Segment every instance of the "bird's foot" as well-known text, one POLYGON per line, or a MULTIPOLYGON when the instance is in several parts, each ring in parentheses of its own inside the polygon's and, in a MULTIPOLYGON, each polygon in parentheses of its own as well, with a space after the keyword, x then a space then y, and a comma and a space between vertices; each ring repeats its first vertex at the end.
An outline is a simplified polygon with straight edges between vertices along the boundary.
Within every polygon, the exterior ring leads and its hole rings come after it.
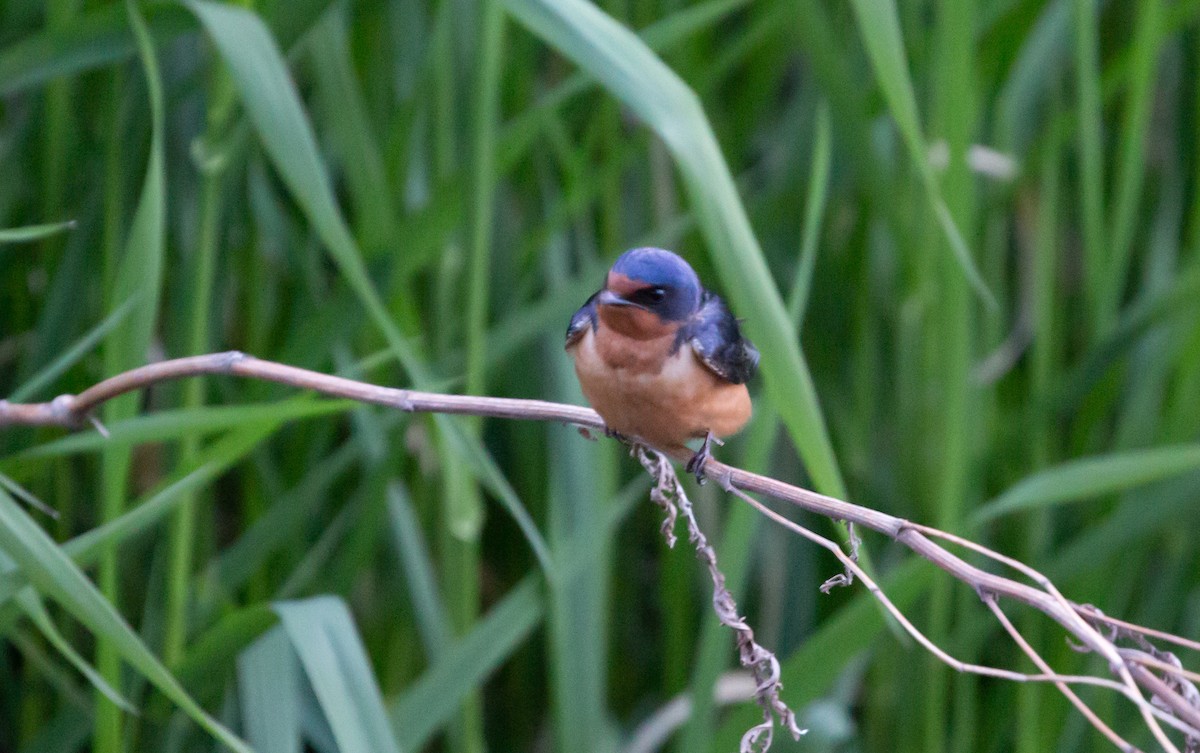
POLYGON ((694 475, 698 484, 703 485, 706 480, 704 473, 704 468, 708 460, 712 457, 711 448, 711 444, 724 445, 723 441, 716 437, 710 431, 706 433, 703 443, 700 448, 688 462, 685 466, 685 471, 694 475))
POLYGON ((614 430, 607 426, 605 426, 604 433, 606 437, 615 439, 620 442, 626 444, 631 444, 632 440, 628 436, 614 430))

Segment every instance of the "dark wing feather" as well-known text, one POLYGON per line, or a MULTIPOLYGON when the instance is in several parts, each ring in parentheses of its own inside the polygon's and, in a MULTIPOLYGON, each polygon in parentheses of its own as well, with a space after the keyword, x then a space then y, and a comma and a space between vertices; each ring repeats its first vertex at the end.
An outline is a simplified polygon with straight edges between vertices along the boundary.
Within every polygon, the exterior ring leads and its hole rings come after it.
POLYGON ((598 322, 598 315, 595 300, 599 293, 597 292, 590 297, 585 303, 571 318, 566 334, 565 347, 569 348, 579 341, 588 328, 595 329, 598 322))
POLYGON ((738 322, 720 297, 706 290, 703 295, 700 308, 680 331, 681 340, 689 343, 703 364, 716 375, 729 382, 739 384, 747 382, 756 372, 759 360, 759 353, 752 343, 742 335, 738 322))

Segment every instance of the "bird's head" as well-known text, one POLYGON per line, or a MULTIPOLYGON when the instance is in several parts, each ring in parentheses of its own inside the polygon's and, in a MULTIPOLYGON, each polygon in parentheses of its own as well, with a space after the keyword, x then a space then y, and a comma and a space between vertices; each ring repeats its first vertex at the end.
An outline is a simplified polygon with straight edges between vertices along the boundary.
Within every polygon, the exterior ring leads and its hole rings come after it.
POLYGON ((600 316, 606 325, 627 336, 639 339, 650 339, 671 333, 699 309, 703 290, 696 273, 684 259, 672 252, 645 246, 627 251, 618 258, 607 275, 604 287, 597 298, 600 316))

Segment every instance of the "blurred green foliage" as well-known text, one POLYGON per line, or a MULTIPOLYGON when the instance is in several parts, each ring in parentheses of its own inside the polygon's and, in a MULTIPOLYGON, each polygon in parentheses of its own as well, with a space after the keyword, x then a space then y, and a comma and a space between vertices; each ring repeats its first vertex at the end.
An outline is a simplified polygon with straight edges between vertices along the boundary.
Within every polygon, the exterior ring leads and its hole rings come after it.
MULTIPOLYGON (((584 0, 127 2, 3 0, 0 16, 0 396, 44 401, 145 361, 227 349, 386 384, 567 401, 581 400, 561 339, 566 321, 622 249, 651 243, 679 250, 729 300, 764 353, 753 424, 719 453, 737 464, 969 536, 1039 567, 1069 596, 1130 620, 1195 637, 1200 626, 1200 2, 722 0, 588 3, 584 0)), ((666 550, 638 468, 611 442, 589 443, 568 427, 397 415, 262 384, 213 378, 161 385, 101 411, 110 435, 7 428, 0 443, 0 751, 186 751, 248 746, 260 751, 618 751, 642 744, 672 697, 691 692, 693 705, 664 747, 688 752, 733 750, 757 709, 711 701, 714 684, 736 661, 731 639, 708 611, 709 583, 686 548, 666 550)), ((798 744, 777 738, 777 751, 1094 751, 1105 743, 1053 690, 957 676, 890 631, 864 591, 816 592, 837 564, 706 486, 695 494, 725 570, 762 642, 782 657, 786 697, 813 732, 798 744)), ((937 642, 964 661, 1029 668, 975 597, 882 539, 865 542, 886 590, 937 642)), ((1098 670, 1048 623, 1012 608, 1024 633, 1061 672, 1098 670)), ((1080 692, 1137 745, 1153 747, 1132 707, 1104 690, 1080 692)))

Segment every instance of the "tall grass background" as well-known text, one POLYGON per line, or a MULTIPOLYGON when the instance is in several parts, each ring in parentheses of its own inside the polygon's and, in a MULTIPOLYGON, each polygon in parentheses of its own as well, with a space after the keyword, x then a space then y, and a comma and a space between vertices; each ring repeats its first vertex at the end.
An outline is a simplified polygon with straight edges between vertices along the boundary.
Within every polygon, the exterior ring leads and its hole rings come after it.
MULTIPOLYGON (((770 0, 279 2, 0 2, 0 281, 0 396, 42 401, 150 360, 226 349, 392 385, 580 402, 562 340, 565 323, 621 249, 653 243, 680 251, 729 301, 764 354, 753 423, 718 453, 724 460, 969 536, 1042 568, 1068 596, 1124 618, 1195 637, 1200 626, 1200 2, 770 0)), ((589 442, 567 427, 398 415, 267 385, 214 378, 167 385, 109 404, 99 417, 112 435, 9 428, 0 442, 0 751, 340 751, 627 750, 674 697, 690 696, 690 712, 662 749, 729 752, 757 713, 752 703, 714 704, 713 684, 736 664, 732 642, 710 612, 708 578, 688 551, 665 549, 640 470, 611 441, 589 442)), ((888 627, 864 590, 816 591, 836 563, 708 486, 694 491, 727 575, 761 640, 782 657, 785 695, 812 733, 778 751, 1095 751, 1105 743, 1053 690, 953 674, 888 627)), ((1024 669, 1023 660, 971 594, 879 539, 865 544, 885 589, 935 640, 961 659, 1024 669)), ((1050 625, 1021 613, 1019 625, 1060 672, 1097 669, 1050 625)), ((1132 708, 1099 689, 1081 694, 1137 744, 1153 748, 1132 708)))

